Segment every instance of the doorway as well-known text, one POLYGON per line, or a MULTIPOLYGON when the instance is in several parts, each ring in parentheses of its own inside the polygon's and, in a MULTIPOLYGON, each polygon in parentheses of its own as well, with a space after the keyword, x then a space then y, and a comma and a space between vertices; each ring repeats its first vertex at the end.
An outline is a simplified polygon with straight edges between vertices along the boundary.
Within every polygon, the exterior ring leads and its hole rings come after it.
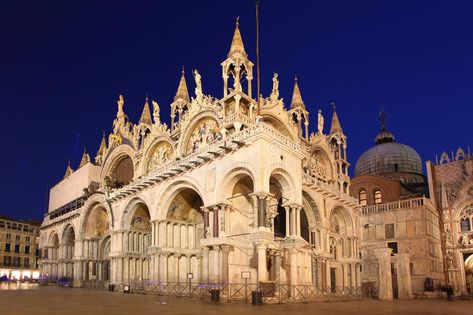
POLYGON ((334 293, 335 293, 336 289, 336 268, 330 268, 330 282, 331 292, 334 293))

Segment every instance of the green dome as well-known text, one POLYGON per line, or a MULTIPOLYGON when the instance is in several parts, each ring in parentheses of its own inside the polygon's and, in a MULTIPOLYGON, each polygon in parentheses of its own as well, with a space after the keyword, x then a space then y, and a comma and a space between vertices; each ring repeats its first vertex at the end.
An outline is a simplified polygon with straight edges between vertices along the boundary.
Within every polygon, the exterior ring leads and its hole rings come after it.
POLYGON ((383 131, 375 138, 376 145, 362 154, 356 163, 355 168, 355 176, 370 175, 384 175, 392 173, 409 173, 422 175, 422 161, 418 153, 412 148, 403 144, 394 142, 394 136, 389 132, 383 131))

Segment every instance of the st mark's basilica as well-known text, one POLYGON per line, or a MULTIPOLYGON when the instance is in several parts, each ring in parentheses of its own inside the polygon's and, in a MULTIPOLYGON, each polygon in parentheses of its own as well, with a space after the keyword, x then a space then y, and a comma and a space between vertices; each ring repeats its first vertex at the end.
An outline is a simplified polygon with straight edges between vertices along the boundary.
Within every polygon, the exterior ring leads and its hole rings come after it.
POLYGON ((49 207, 41 227, 40 245, 42 252, 40 267, 42 275, 52 278, 69 277, 77 288, 93 281, 114 284, 117 288, 133 282, 226 284, 243 282, 291 287, 313 287, 332 292, 348 288, 377 287, 379 299, 405 298, 433 295, 441 284, 450 282, 458 293, 467 293, 473 280, 473 162, 470 152, 460 149, 454 154, 443 153, 440 161, 423 163, 415 150, 394 140, 394 135, 383 126, 374 146, 363 154, 356 164, 354 177, 350 178, 347 157, 347 138, 343 131, 335 105, 330 119, 325 122, 321 111, 315 114, 316 132, 309 134, 309 115, 296 78, 290 104, 285 104, 279 94, 278 74, 274 74, 271 94, 267 97, 255 97, 253 89, 253 63, 249 60, 237 22, 227 57, 222 63, 223 98, 205 95, 205 81, 197 70, 191 71, 195 87, 191 97, 183 70, 171 107, 170 126, 161 121, 160 104, 146 98, 139 124, 131 123, 126 114, 126 98, 119 95, 112 133, 104 136, 94 160, 85 151, 77 170, 68 165, 64 178, 51 189, 49 207))

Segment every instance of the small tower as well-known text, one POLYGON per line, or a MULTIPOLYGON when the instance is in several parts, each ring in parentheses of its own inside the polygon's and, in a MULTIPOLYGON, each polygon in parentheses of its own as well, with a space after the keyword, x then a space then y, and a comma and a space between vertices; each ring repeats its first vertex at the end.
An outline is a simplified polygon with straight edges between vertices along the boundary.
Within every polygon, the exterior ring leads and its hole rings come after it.
POLYGON ((177 91, 173 101, 171 104, 171 130, 173 131, 175 128, 175 124, 176 112, 178 115, 178 121, 180 120, 183 113, 188 109, 188 105, 190 101, 188 90, 185 78, 185 72, 183 67, 181 72, 181 76, 177 91))
POLYGON ((64 179, 65 179, 71 175, 74 171, 71 166, 70 164, 70 160, 69 159, 65 174, 63 178, 64 179))
POLYGON ((298 84, 298 80, 296 76, 294 82, 294 86, 293 93, 290 110, 289 112, 294 122, 298 126, 299 132, 299 136, 308 140, 308 134, 309 136, 308 128, 309 124, 308 113, 306 109, 305 105, 302 99, 300 90, 298 84), (304 128, 303 130, 302 124, 304 124, 304 128), (304 129, 304 135, 302 134, 304 129))
POLYGON ((347 139, 343 132, 336 109, 335 103, 332 103, 333 113, 329 137, 329 142, 332 149, 337 166, 338 182, 339 187, 340 191, 349 194, 349 189, 348 191, 350 180, 349 181, 348 171, 349 163, 347 159, 346 153, 347 143, 347 139))
POLYGON ((80 168, 90 162, 90 157, 86 150, 86 147, 84 147, 84 151, 80 162, 79 167, 80 168))
POLYGON ((101 165, 107 148, 105 136, 105 131, 103 131, 103 136, 98 150, 96 154, 95 161, 96 164, 101 165))
POLYGON ((254 65, 248 58, 248 56, 245 50, 241 34, 239 28, 239 18, 237 18, 236 25, 230 49, 227 56, 227 59, 221 63, 222 69, 222 75, 224 86, 224 98, 229 94, 236 92, 244 93, 242 86, 243 79, 246 78, 248 84, 247 87, 246 95, 251 98, 252 92, 252 87, 251 83, 253 78, 252 71, 254 65), (233 80, 233 87, 228 87, 229 79, 233 80))
POLYGON ((147 94, 143 108, 143 110, 139 121, 139 125, 143 125, 142 124, 146 125, 151 126, 152 124, 151 114, 149 106, 149 99, 147 94))

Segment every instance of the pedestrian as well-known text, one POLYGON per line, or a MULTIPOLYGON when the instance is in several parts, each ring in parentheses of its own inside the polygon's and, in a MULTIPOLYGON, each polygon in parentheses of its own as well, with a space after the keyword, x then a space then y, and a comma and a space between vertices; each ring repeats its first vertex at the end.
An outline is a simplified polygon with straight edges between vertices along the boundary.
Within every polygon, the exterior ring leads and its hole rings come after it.
POLYGON ((453 298, 452 297, 454 293, 454 291, 452 285, 449 283, 448 282, 446 286, 447 300, 453 302, 453 298))

